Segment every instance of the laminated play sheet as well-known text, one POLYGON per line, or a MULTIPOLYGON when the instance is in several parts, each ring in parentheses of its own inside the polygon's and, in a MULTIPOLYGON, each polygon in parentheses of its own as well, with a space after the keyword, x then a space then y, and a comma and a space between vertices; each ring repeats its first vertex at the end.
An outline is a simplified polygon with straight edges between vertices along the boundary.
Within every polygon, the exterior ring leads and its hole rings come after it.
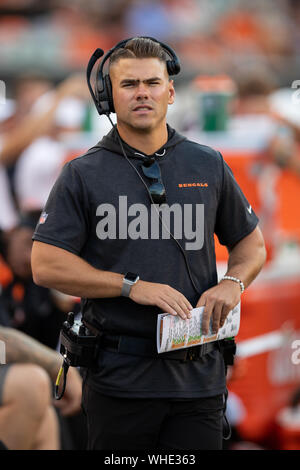
POLYGON ((204 307, 199 307, 192 310, 192 316, 189 320, 184 320, 179 317, 164 313, 158 315, 157 326, 157 351, 160 353, 194 346, 226 338, 231 338, 236 336, 239 330, 240 320, 240 302, 235 308, 230 311, 223 326, 219 329, 217 333, 212 333, 211 324, 207 335, 202 335, 202 322, 204 307))

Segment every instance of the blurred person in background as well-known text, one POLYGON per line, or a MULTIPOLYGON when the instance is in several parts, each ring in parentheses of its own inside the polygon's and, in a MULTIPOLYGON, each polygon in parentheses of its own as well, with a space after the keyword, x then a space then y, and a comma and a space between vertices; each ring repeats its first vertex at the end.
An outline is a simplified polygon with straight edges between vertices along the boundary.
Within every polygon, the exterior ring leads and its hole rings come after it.
MULTIPOLYGON (((43 345, 29 336, 12 328, 3 326, 2 321, 4 309, 0 298, 0 340, 5 343, 6 357, 6 364, 0 364, 0 439, 10 450, 58 450, 62 448, 63 434, 58 416, 53 407, 52 390, 61 362, 61 357, 59 353, 43 345)), ((68 377, 68 384, 64 396, 60 402, 55 402, 62 416, 71 416, 79 412, 81 401, 81 378, 78 372, 74 367, 68 377)))
MULTIPOLYGON (((42 210, 47 199, 51 188, 59 174, 68 157, 68 143, 73 140, 74 141, 82 129, 86 111, 86 105, 85 100, 73 97, 63 98, 57 108, 51 127, 41 136, 37 138, 21 153, 15 166, 13 184, 17 204, 21 212, 34 211, 42 210)), ((33 112, 39 115, 43 109, 51 107, 52 96, 52 92, 45 95, 35 104, 33 112)))
MULTIPOLYGON (((53 128, 59 106, 61 106, 62 101, 70 97, 81 98, 87 94, 84 88, 84 81, 81 75, 76 74, 67 78, 54 89, 51 96, 51 100, 48 100, 48 106, 39 112, 32 112, 32 108, 38 97, 40 98, 47 90, 49 93, 49 82, 36 82, 37 88, 33 87, 36 92, 28 91, 29 78, 27 78, 23 88, 21 84, 19 85, 23 92, 18 94, 20 101, 20 106, 14 105, 18 112, 14 112, 14 106, 6 117, 5 112, 0 124, 0 217, 0 237, 8 233, 17 225, 19 208, 14 197, 13 184, 11 176, 7 172, 7 168, 13 167, 24 150, 30 146, 35 140, 43 135, 48 134, 53 128), (26 111, 23 109, 23 103, 26 111)), ((39 161, 39 169, 43 168, 44 162, 39 161)), ((24 175, 27 181, 28 175, 24 175)), ((29 184, 33 184, 32 180, 29 184)), ((49 176, 51 182, 51 176, 49 176)))
MULTIPOLYGON (((73 298, 62 294, 57 291, 39 287, 32 282, 32 278, 30 261, 33 230, 40 216, 40 212, 23 214, 21 220, 18 224, 10 233, 6 234, 2 249, 3 258, 6 263, 2 268, 8 270, 6 282, 3 282, 0 298, 0 337, 7 345, 7 366, 1 366, 0 373, 4 387, 4 379, 11 363, 32 363, 44 368, 49 374, 53 383, 56 379, 62 359, 61 355, 54 350, 58 347, 59 331, 68 311, 72 310, 76 312, 78 307, 73 298)), ((17 441, 8 439, 7 447, 23 448, 21 442, 23 431, 22 425, 18 427, 18 412, 23 406, 25 414, 30 399, 35 400, 35 394, 42 394, 38 380, 40 375, 35 380, 36 368, 32 371, 32 384, 27 381, 19 391, 11 393, 11 387, 22 381, 27 373, 31 375, 31 366, 22 368, 22 364, 18 364, 18 368, 13 368, 10 376, 12 380, 8 382, 3 400, 3 409, 7 406, 10 412, 3 411, 4 418, 9 420, 10 426, 3 427, 14 435, 17 441), (15 406, 9 408, 11 402, 8 397, 15 396, 15 406), (31 393, 32 388, 36 385, 35 393, 31 393)), ((60 444, 65 448, 81 448, 85 440, 85 433, 78 441, 79 430, 84 429, 85 421, 80 407, 81 395, 81 379, 77 370, 73 368, 66 392, 66 399, 55 403, 62 414, 58 414, 60 433, 60 444)), ((53 434, 49 429, 49 438, 53 434)), ((48 393, 52 395, 52 387, 48 393)), ((0 409, 0 424, 1 420, 1 407, 0 409)))
MULTIPOLYGON (((38 81, 31 86, 29 77, 24 83, 20 81, 17 112, 2 123, 0 138, 0 183, 0 235, 1 239, 0 256, 0 301, 2 305, 2 326, 17 328, 39 341, 41 349, 45 345, 51 348, 56 356, 57 373, 59 369, 58 362, 59 354, 54 351, 58 344, 59 330, 67 312, 72 309, 76 311, 73 298, 50 289, 37 289, 32 282, 30 259, 33 230, 40 216, 40 212, 47 198, 49 190, 64 163, 66 153, 62 144, 56 143, 55 138, 58 133, 65 135, 79 126, 78 111, 78 102, 83 103, 87 95, 82 76, 77 74, 66 79, 55 88, 38 81), (5 168, 13 166, 16 176, 11 182, 5 168), (74 101, 76 112, 76 127, 74 123, 74 101), (44 106, 39 106, 39 99, 44 100, 44 106), (50 146, 41 145, 50 141, 50 146), (51 148, 51 138, 54 143, 51 148)), ((19 379, 19 368, 16 375, 19 379)), ((51 370, 52 379, 54 374, 51 370)))
MULTIPOLYGON (((31 195, 34 190, 39 194, 34 198, 37 202, 33 209, 40 210, 46 198, 53 179, 58 173, 63 162, 64 155, 60 146, 58 155, 54 153, 43 157, 48 162, 42 161, 42 157, 34 160, 34 166, 30 165, 30 173, 23 168, 18 172, 20 180, 20 185, 17 184, 17 192, 22 186, 20 198, 16 200, 15 193, 15 185, 13 179, 13 174, 17 161, 25 150, 38 139, 42 136, 53 132, 58 111, 64 101, 71 98, 83 100, 86 94, 83 77, 77 74, 64 79, 52 92, 50 98, 48 94, 48 106, 38 112, 32 112, 32 108, 37 99, 44 95, 46 91, 49 92, 49 82, 36 80, 31 91, 29 76, 25 79, 24 87, 20 82, 18 97, 20 103, 9 107, 4 105, 1 113, 2 117, 0 125, 0 246, 1 248, 1 239, 5 241, 10 236, 11 232, 18 224, 20 210, 32 210, 26 197, 25 206, 22 201, 25 192, 31 190, 31 195), (24 176, 19 172, 25 171, 24 176), (41 173, 44 174, 41 180, 41 173)), ((0 283, 4 272, 6 277, 7 270, 3 263, 2 252, 0 248, 0 283)))
POLYGON ((249 136, 256 134, 256 139, 264 138, 264 144, 266 153, 270 161, 280 168, 285 169, 289 169, 297 174, 300 174, 300 155, 298 146, 300 142, 300 120, 298 125, 292 122, 285 116, 283 112, 286 107, 292 108, 292 89, 285 99, 281 101, 281 110, 275 101, 274 97, 281 93, 278 84, 270 70, 257 67, 255 71, 245 70, 237 77, 238 90, 236 103, 234 107, 233 120, 233 126, 245 129, 245 138, 249 133, 249 136))
POLYGON ((35 228, 41 214, 39 213, 23 213, 21 220, 7 238, 4 244, 3 257, 11 271, 11 281, 6 285, 2 287, 2 291, 1 298, 10 319, 10 325, 21 330, 46 345, 54 349, 57 347, 59 336, 60 327, 65 319, 67 312, 73 309, 77 310, 74 298, 60 295, 55 291, 37 286, 33 283, 32 279, 30 257, 31 257, 32 237, 35 228))
POLYGON ((19 327, 50 347, 57 347, 58 333, 66 311, 74 305, 74 299, 63 297, 53 291, 46 289, 36 291, 31 277, 30 256, 32 242, 31 236, 51 187, 59 173, 64 162, 66 153, 62 145, 57 142, 57 134, 78 130, 82 116, 82 108, 78 114, 78 107, 87 95, 81 75, 75 75, 68 78, 49 93, 49 87, 38 86, 38 91, 29 93, 30 98, 26 95, 27 81, 19 95, 21 103, 26 103, 27 114, 0 137, 3 143, 1 156, 6 163, 15 163, 15 184, 13 188, 16 195, 16 206, 14 203, 9 182, 2 166, 1 175, 4 184, 1 187, 0 209, 3 207, 0 218, 0 231, 2 228, 2 254, 12 272, 11 280, 3 288, 2 296, 14 326, 19 327), (49 323, 46 329, 44 319, 49 316, 53 323, 52 331, 49 323), (21 139, 14 140, 16 130, 21 139), (37 96, 43 101, 41 107, 37 101, 37 96), (23 153, 19 153, 26 144, 27 148, 23 153))
POLYGON ((51 403, 51 388, 48 376, 42 368, 34 365, 0 365, 0 441, 10 450, 60 450, 59 437, 59 427, 57 417, 51 403))
POLYGON ((16 104, 16 114, 12 114, 8 119, 5 119, 0 127, 0 164, 5 165, 11 165, 17 160, 21 152, 39 136, 49 133, 53 127, 54 122, 58 108, 63 100, 70 97, 85 99, 87 95, 84 84, 84 79, 80 73, 67 78, 54 88, 48 84, 48 86, 38 86, 36 93, 28 92, 28 86, 29 78, 27 78, 23 88, 20 83, 19 88, 23 91, 18 94, 17 98, 20 99, 20 106, 16 104), (43 96, 51 90, 53 90, 49 97, 48 106, 39 112, 32 113, 33 106, 39 98, 43 96))

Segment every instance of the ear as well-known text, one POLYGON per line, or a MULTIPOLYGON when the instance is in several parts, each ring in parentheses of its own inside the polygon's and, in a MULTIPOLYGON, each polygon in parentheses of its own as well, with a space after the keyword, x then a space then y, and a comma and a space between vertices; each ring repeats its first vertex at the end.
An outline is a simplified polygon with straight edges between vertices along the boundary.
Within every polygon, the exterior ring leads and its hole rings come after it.
POLYGON ((174 82, 173 80, 169 80, 169 97, 168 104, 173 104, 175 99, 175 93, 174 82))

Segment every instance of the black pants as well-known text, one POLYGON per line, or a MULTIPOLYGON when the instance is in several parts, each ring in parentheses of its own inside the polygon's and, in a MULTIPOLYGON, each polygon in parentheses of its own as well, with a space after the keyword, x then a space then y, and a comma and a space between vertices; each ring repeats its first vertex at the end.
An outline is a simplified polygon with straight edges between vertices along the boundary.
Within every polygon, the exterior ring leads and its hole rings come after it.
POLYGON ((83 408, 87 416, 88 434, 88 450, 138 450, 161 449, 212 450, 222 450, 222 443, 223 395, 218 395, 214 397, 200 398, 188 400, 160 399, 135 399, 114 397, 98 394, 85 383, 83 393, 83 408))

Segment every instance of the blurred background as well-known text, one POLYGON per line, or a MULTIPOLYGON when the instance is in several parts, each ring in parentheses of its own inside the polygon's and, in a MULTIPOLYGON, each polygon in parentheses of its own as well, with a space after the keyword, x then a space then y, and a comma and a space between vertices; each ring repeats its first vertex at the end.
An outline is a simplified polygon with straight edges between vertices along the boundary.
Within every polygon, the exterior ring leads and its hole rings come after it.
MULTIPOLYGON (((120 40, 137 35, 153 36, 174 48, 181 61, 181 74, 175 77, 176 103, 169 108, 168 123, 194 141, 210 145, 221 152, 259 218, 269 256, 263 271, 243 295, 241 321, 236 362, 228 377, 228 417, 233 429, 232 436, 224 445, 229 449, 300 449, 300 108, 300 3, 296 0, 139 0, 0 0, 0 79, 6 94, 0 100, 0 324, 19 329, 54 349, 57 345, 60 326, 69 310, 79 311, 77 300, 32 284, 30 265, 31 235, 50 190, 63 164, 94 145, 111 129, 107 118, 98 116, 89 97, 85 79, 85 68, 92 53, 98 46, 106 51, 120 40)), ((84 448, 84 432, 76 420, 65 423, 67 448, 84 448)), ((216 242, 219 276, 225 272, 227 251, 216 242)))

